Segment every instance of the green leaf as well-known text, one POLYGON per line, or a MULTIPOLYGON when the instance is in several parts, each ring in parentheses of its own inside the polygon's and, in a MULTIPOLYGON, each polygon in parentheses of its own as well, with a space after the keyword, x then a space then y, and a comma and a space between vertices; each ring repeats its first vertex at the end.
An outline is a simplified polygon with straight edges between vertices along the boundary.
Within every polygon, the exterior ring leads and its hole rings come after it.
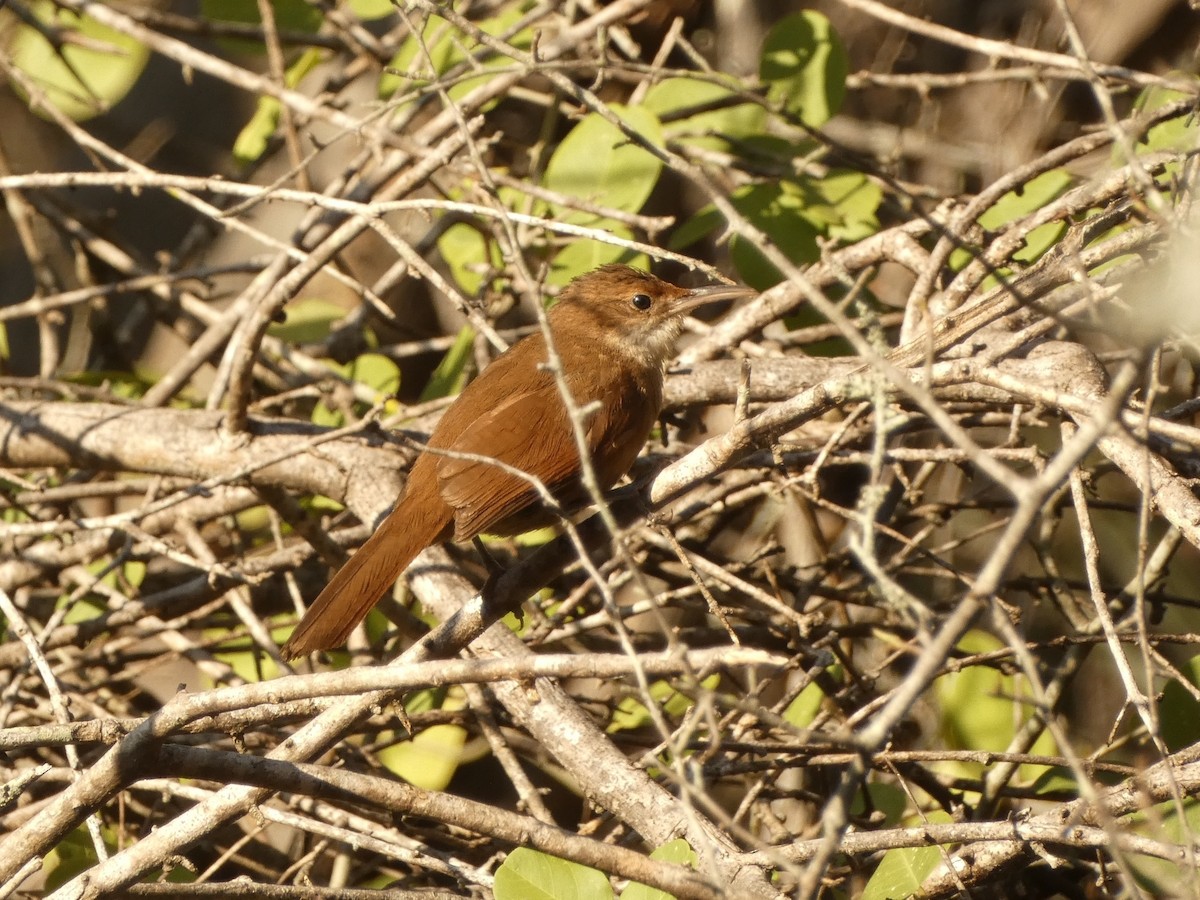
MULTIPOLYGON (((608 263, 619 262, 642 268, 649 268, 649 258, 644 254, 622 247, 589 238, 574 238, 554 256, 546 281, 552 285, 563 286, 575 277, 608 263)), ((628 239, 632 238, 632 232, 624 226, 611 220, 601 220, 602 224, 591 227, 602 227, 616 236, 628 239)))
POLYGON ((489 249, 490 243, 479 229, 465 223, 460 222, 447 227, 437 239, 439 252, 448 265, 455 280, 464 293, 470 296, 477 295, 483 286, 485 270, 497 267, 499 253, 492 254, 489 249))
MULTIPOLYGON (((375 353, 364 353, 348 364, 327 363, 331 369, 350 381, 362 384, 385 397, 395 394, 399 390, 401 374, 398 366, 388 357, 375 353)), ((327 427, 342 427, 345 423, 345 418, 342 412, 331 408, 322 402, 318 402, 313 409, 311 421, 315 424, 327 427)))
POLYGON ((459 34, 448 21, 430 14, 419 38, 412 34, 402 42, 380 79, 378 90, 379 96, 385 99, 390 97, 404 85, 411 81, 423 83, 436 77, 464 58, 454 38, 459 34), (425 45, 427 51, 421 51, 421 42, 425 45), (430 60, 433 68, 430 72, 430 60))
MULTIPOLYGON (((420 85, 439 78, 464 61, 482 47, 473 37, 463 33, 446 20, 436 15, 430 15, 419 39, 411 34, 400 46, 379 83, 379 96, 386 99, 410 84, 420 85), (420 41, 425 44, 426 50, 421 50, 420 41)), ((460 78, 447 87, 449 99, 459 99, 492 76, 487 70, 513 64, 511 59, 488 49, 475 57, 481 61, 472 65, 472 71, 482 70, 482 74, 460 78)), ((517 3, 506 6, 501 14, 479 21, 476 26, 486 34, 496 37, 506 35, 529 8, 529 3, 517 3)), ((506 43, 518 49, 528 49, 532 46, 533 30, 526 28, 506 39, 506 43)), ((493 100, 479 108, 484 113, 499 101, 493 100)))
POLYGON ((862 816, 873 810, 883 813, 885 822, 890 827, 899 824, 908 808, 909 798, 904 790, 892 783, 879 781, 869 781, 864 788, 866 796, 861 792, 855 796, 852 806, 852 811, 855 816, 862 816))
MULTIPOLYGON (((685 839, 676 839, 660 846, 649 855, 654 860, 688 866, 695 869, 698 863, 698 856, 685 839)), ((621 894, 621 900, 674 900, 674 896, 668 893, 633 881, 621 894)))
MULTIPOLYGON (((1200 805, 1194 797, 1185 797, 1182 804, 1183 816, 1181 821, 1176 803, 1172 800, 1139 811, 1130 817, 1127 824, 1132 825, 1134 833, 1155 841, 1185 846, 1194 842, 1196 833, 1200 833, 1200 805)), ((1167 897, 1181 894, 1180 861, 1130 853, 1128 857, 1137 880, 1145 887, 1148 895, 1154 897, 1167 897)))
MULTIPOLYGON (((1186 113, 1152 127, 1138 144, 1138 149, 1143 152, 1184 151, 1195 149, 1200 135, 1194 113, 1186 113)), ((1168 104, 1192 96, 1178 91, 1156 86, 1143 89, 1133 107, 1140 112, 1150 112, 1168 104)), ((1173 71, 1172 78, 1199 80, 1194 74, 1173 71)), ((1120 148, 1114 147, 1114 160, 1120 165, 1120 148)))
POLYGON ((363 384, 380 394, 385 396, 394 394, 400 389, 401 373, 395 362, 382 354, 374 353, 362 353, 343 370, 348 378, 357 383, 363 384))
POLYGON ((82 121, 105 112, 126 96, 141 74, 149 58, 149 48, 135 40, 101 24, 91 17, 55 7, 51 0, 41 0, 31 7, 30 12, 51 31, 62 31, 67 38, 73 31, 80 39, 79 43, 66 43, 57 50, 35 29, 26 25, 20 25, 11 45, 11 61, 45 92, 47 99, 62 113, 73 120, 82 121))
MULTIPOLYGON (((978 218, 979 224, 990 231, 995 231, 1030 214, 1052 202, 1071 186, 1074 178, 1064 170, 1056 169, 1044 173, 1026 184, 1021 191, 1008 192, 978 218)), ((1033 262, 1054 245, 1066 230, 1066 222, 1056 221, 1047 223, 1032 230, 1025 237, 1024 246, 1011 256, 1015 261, 1026 263, 1033 262)), ((950 264, 953 269, 963 269, 974 256, 967 251, 960 248, 951 255, 950 264)), ((981 284, 981 290, 989 290, 999 282, 994 276, 990 276, 981 284)), ((1010 270, 1001 268, 1001 274, 1007 274, 1010 270)))
POLYGON ((879 224, 876 213, 883 199, 882 189, 862 173, 834 170, 821 179, 811 183, 811 188, 829 211, 828 222, 825 232, 829 238, 846 243, 854 243, 879 231, 879 224))
MULTIPOLYGON (((463 749, 466 743, 467 731, 459 725, 433 725, 412 737, 407 737, 378 751, 377 758, 391 772, 415 786, 430 790, 445 790, 463 761, 463 749)), ((405 702, 405 709, 410 715, 438 709, 451 710, 462 709, 466 704, 460 690, 426 689, 411 694, 405 702)), ((384 734, 383 740, 391 739, 395 734, 384 734)))
MULTIPOLYGON (((610 733, 622 730, 632 730, 652 722, 649 710, 639 699, 631 695, 623 698, 617 706, 607 730, 610 733)), ((651 698, 659 705, 664 715, 669 718, 680 716, 693 706, 695 701, 691 695, 678 691, 669 681, 657 681, 650 685, 651 698)), ((719 684, 720 677, 717 673, 704 679, 699 686, 703 689, 711 691, 719 684)))
POLYGON ((844 47, 827 19, 819 13, 807 10, 782 18, 771 30, 764 41, 759 70, 760 77, 768 86, 767 96, 810 127, 819 127, 836 113, 844 99, 846 78, 848 73, 848 58, 844 47))
POLYGON ((284 322, 271 325, 268 330, 269 334, 282 340, 297 343, 316 343, 328 337, 332 329, 333 324, 346 316, 346 309, 330 301, 318 298, 305 298, 290 302, 285 308, 286 318, 284 322))
POLYGON ((462 326, 453 345, 447 352, 433 373, 421 394, 421 403, 457 394, 465 387, 467 376, 467 366, 472 361, 475 330, 468 324, 462 326))
MULTIPOLYGON (((630 212, 639 211, 655 188, 662 166, 657 157, 632 143, 619 129, 597 114, 590 114, 582 119, 566 136, 548 162, 543 181, 550 190, 601 205, 630 212)), ((646 255, 602 241, 585 238, 572 238, 553 258, 547 282, 561 287, 575 277, 607 263, 619 262, 648 268, 649 261, 646 255)), ((551 203, 544 215, 603 231, 627 240, 633 237, 629 228, 619 222, 551 203)), ((611 108, 623 122, 654 144, 662 144, 661 128, 656 117, 644 107, 623 107, 614 104, 611 108)))
MULTIPOLYGON (((550 190, 627 212, 638 212, 654 190, 662 168, 662 162, 651 153, 632 143, 621 130, 596 113, 591 113, 581 119, 564 138, 548 162, 542 184, 550 190)), ((624 107, 614 104, 610 108, 623 122, 654 145, 662 145, 661 127, 656 116, 644 107, 624 107)), ((551 215, 579 224, 594 224, 595 217, 578 211, 552 205, 551 215)))
MULTIPOLYGON (((827 695, 815 681, 805 686, 784 711, 783 718, 788 722, 798 728, 807 728, 816 716, 827 695)), ((836 664, 827 668, 826 671, 834 680, 841 681, 843 674, 841 665, 836 664)))
POLYGON ((74 878, 96 865, 99 860, 91 838, 85 825, 80 825, 65 836, 54 848, 47 853, 44 862, 45 879, 44 886, 48 892, 63 886, 74 878))
MULTIPOLYGON (((1161 736, 1168 749, 1174 752, 1200 741, 1200 701, 1195 700, 1194 694, 1173 678, 1164 687, 1158 709, 1158 715, 1161 736)), ((1200 656, 1194 656, 1179 668, 1193 687, 1200 685, 1200 656)))
POLYGON ((761 133, 765 120, 765 110, 757 104, 740 100, 735 91, 716 83, 695 78, 679 77, 666 79, 654 85, 647 92, 642 105, 656 115, 663 124, 664 133, 667 138, 698 146, 724 149, 728 142, 723 138, 742 138, 761 133))
POLYGON ((460 725, 440 724, 425 729, 410 739, 381 749, 377 754, 378 759, 389 771, 413 785, 428 790, 445 790, 463 760, 463 750, 468 734, 460 725))
MULTIPOLYGON (((863 889, 859 900, 891 900, 910 897, 918 891, 925 879, 944 859, 943 850, 935 845, 930 847, 902 848, 888 851, 863 889)), ((950 822, 950 817, 943 812, 937 812, 929 815, 925 820, 930 823, 950 822)))
MULTIPOLYGON (((276 27, 281 30, 315 34, 323 24, 324 15, 319 5, 303 0, 271 0, 276 27)), ((201 14, 208 20, 241 24, 258 25, 262 22, 257 3, 252 0, 201 0, 201 14)), ((221 38, 218 43, 231 52, 265 54, 266 48, 264 41, 241 38, 221 38)))
MULTIPOLYGON (((948 744, 952 749, 1002 751, 1007 750, 1016 731, 1029 717, 1029 704, 1021 699, 1029 694, 1026 678, 1006 674, 988 665, 971 665, 957 672, 942 676, 934 682, 934 694, 942 710, 941 723, 948 744)), ((985 632, 969 631, 959 643, 957 649, 969 654, 984 654, 1004 647, 1001 642, 985 632)), ((1029 752, 1054 755, 1058 749, 1047 731, 1041 735, 1029 752)), ((1022 777, 1031 782, 1045 771, 1045 766, 1026 765, 1021 767, 1022 777)), ((956 763, 951 767, 958 771, 978 775, 983 767, 973 763, 956 763)))
POLYGON ((349 0, 349 6, 351 10, 360 20, 367 21, 388 17, 393 13, 395 8, 390 0, 349 0))
MULTIPOLYGON (((279 124, 281 105, 275 97, 264 96, 259 98, 255 114, 239 134, 234 143, 233 154, 236 160, 244 165, 257 161, 265 152, 279 124)), ((318 50, 309 49, 300 56, 296 63, 289 67, 285 75, 285 82, 288 87, 294 88, 304 76, 320 62, 321 56, 318 50)))
MULTIPOLYGON (((249 683, 272 680, 280 675, 281 671, 277 663, 248 638, 242 637, 229 641, 211 652, 214 657, 228 665, 238 677, 249 683)), ((225 629, 205 629, 206 637, 217 640, 221 640, 229 635, 225 629)))
POLYGON ((1025 184, 1019 192, 1013 191, 1004 195, 992 206, 979 217, 978 222, 984 228, 993 231, 1032 213, 1048 204, 1062 194, 1071 184, 1074 178, 1063 169, 1053 169, 1038 176, 1025 184))
MULTIPOLYGON (((816 241, 822 230, 813 224, 810 213, 805 212, 806 191, 801 184, 786 182, 753 185, 737 190, 731 199, 735 207, 752 223, 766 234, 787 258, 796 263, 809 263, 819 258, 820 250, 816 241)), ((765 257, 755 245, 736 235, 731 241, 731 256, 744 282, 763 291, 780 282, 784 276, 765 257)))
MULTIPOLYGON (((1012 698, 1015 688, 1015 679, 989 666, 973 665, 939 678, 934 682, 935 694, 942 709, 942 726, 953 749, 1004 751, 1008 746, 1018 725, 1012 698)), ((989 653, 1003 646, 997 639, 981 631, 970 631, 958 644, 958 650, 971 654, 989 653)))
POLYGON ((613 892, 607 877, 597 870, 526 848, 517 848, 509 854, 506 860, 496 871, 494 893, 496 900, 612 900, 613 892))

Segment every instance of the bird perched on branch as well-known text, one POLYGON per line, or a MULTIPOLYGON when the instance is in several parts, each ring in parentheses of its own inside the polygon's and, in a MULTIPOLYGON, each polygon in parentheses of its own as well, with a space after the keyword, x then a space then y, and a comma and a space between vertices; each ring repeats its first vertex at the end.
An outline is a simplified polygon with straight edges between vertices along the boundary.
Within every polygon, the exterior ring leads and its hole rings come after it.
MULTIPOLYGON (((485 368, 445 412, 413 466, 402 495, 367 543, 346 563, 316 599, 282 649, 287 658, 339 646, 419 552, 436 542, 472 540, 481 534, 513 535, 552 523, 558 517, 543 504, 537 482, 546 488, 560 507, 569 511, 590 500, 582 481, 579 443, 558 381, 551 368, 545 333, 540 331, 523 338, 485 368)), ((563 382, 580 417, 585 444, 601 490, 611 486, 629 470, 659 416, 663 400, 663 377, 686 313, 706 302, 751 295, 751 289, 724 284, 687 290, 631 267, 613 264, 575 278, 546 315, 553 348, 560 362, 563 382)))

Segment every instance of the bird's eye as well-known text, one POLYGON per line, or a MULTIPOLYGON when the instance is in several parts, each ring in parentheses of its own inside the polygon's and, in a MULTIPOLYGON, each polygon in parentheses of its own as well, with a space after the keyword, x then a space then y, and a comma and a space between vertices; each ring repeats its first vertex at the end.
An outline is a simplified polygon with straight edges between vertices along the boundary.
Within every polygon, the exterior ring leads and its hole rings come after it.
POLYGON ((631 302, 634 308, 643 311, 649 310, 652 305, 652 299, 649 295, 642 293, 638 293, 631 298, 631 302))

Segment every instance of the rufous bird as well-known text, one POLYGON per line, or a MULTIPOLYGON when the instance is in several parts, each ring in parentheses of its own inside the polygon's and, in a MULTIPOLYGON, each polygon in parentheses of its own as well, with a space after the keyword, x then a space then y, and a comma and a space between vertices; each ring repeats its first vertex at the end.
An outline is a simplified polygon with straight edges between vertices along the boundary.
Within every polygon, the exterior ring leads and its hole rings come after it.
MULTIPOLYGON (((537 488, 526 478, 485 461, 444 454, 439 451, 493 459, 541 481, 562 508, 571 512, 590 500, 582 482, 580 454, 568 410, 548 361, 546 335, 540 330, 520 340, 488 365, 444 413, 412 468, 402 495, 371 537, 336 574, 308 610, 282 650, 287 658, 339 646, 417 555, 435 542, 472 540, 481 534, 514 535, 555 522, 558 517, 544 507, 537 488)), ((665 367, 673 355, 685 314, 705 302, 751 295, 752 289, 724 284, 687 290, 626 265, 612 264, 573 279, 547 314, 548 327, 566 384, 577 409, 583 410, 586 445, 601 489, 607 489, 628 472, 662 411, 665 367)))

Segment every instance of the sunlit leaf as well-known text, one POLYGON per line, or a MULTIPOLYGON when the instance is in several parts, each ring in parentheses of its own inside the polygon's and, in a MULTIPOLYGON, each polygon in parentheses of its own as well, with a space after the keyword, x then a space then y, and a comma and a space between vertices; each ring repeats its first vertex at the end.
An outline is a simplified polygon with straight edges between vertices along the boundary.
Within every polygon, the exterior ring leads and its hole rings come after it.
POLYGON ((526 848, 517 848, 509 854, 505 861, 495 872, 494 893, 496 900, 611 900, 613 892, 607 877, 600 871, 526 848))
MULTIPOLYGON (((649 855, 654 860, 688 866, 694 869, 698 863, 698 856, 686 840, 676 839, 660 846, 649 855)), ((621 894, 621 900, 673 900, 673 895, 634 881, 621 894)))
MULTIPOLYGON (((255 114, 235 139, 233 150, 234 157, 240 164, 248 164, 258 160, 268 148, 270 140, 279 125, 281 109, 280 101, 271 96, 261 96, 258 100, 255 114)), ((314 49, 309 49, 302 54, 297 61, 288 68, 284 81, 288 87, 294 88, 304 76, 320 62, 321 54, 314 49)))
POLYGON ((816 11, 807 10, 781 18, 772 28, 763 43, 759 74, 768 87, 768 98, 782 104, 784 108, 810 127, 819 127, 836 113, 844 99, 846 78, 848 73, 848 58, 844 47, 827 19, 816 11))
MULTIPOLYGON (((294 31, 312 35, 319 30, 324 20, 324 15, 319 5, 303 0, 272 0, 271 4, 276 28, 281 31, 294 31)), ((253 25, 261 25, 258 3, 253 0, 201 0, 201 13, 204 18, 216 22, 224 22, 253 25)), ((219 42, 230 52, 266 54, 266 46, 263 41, 241 38, 222 38, 219 42)))
MULTIPOLYGON (((924 881, 944 859, 944 851, 939 846, 901 848, 887 851, 860 895, 860 900, 899 900, 910 897, 917 893, 924 881)), ((951 821, 950 817, 942 811, 929 814, 925 821, 932 823, 943 823, 951 821)))
POLYGON ((78 34, 79 42, 66 42, 56 50, 37 29, 25 25, 19 26, 10 48, 11 62, 41 88, 49 102, 70 119, 81 121, 105 112, 126 96, 141 74, 149 58, 149 50, 145 45, 98 22, 89 16, 80 16, 66 9, 56 9, 51 0, 41 0, 31 6, 30 12, 50 30, 78 34))
POLYGON ((466 384, 468 363, 472 362, 475 331, 471 325, 467 324, 462 326, 454 342, 432 374, 421 395, 421 401, 424 402, 454 395, 460 392, 466 384))
POLYGON ((269 327, 268 333, 279 339, 295 343, 315 343, 329 337, 333 324, 346 316, 348 310, 330 301, 319 298, 309 297, 290 302, 285 308, 285 322, 273 324, 269 327))
POLYGON ((679 77, 665 79, 655 85, 647 92, 642 105, 662 120, 664 137, 699 146, 722 148, 728 144, 723 138, 742 138, 760 133, 764 127, 765 111, 760 105, 739 99, 733 90, 716 83, 694 78, 679 77))
MULTIPOLYGON (((662 169, 662 163, 655 155, 633 143, 621 130, 598 114, 592 113, 582 118, 564 138, 548 162, 543 181, 545 187, 556 192, 627 212, 639 211, 652 192, 662 169)), ((625 107, 613 105, 609 108, 628 126, 652 144, 662 144, 661 126, 653 113, 643 107, 625 107)), ((555 207, 551 214, 573 222, 592 224, 586 220, 596 217, 564 207, 555 207)))

